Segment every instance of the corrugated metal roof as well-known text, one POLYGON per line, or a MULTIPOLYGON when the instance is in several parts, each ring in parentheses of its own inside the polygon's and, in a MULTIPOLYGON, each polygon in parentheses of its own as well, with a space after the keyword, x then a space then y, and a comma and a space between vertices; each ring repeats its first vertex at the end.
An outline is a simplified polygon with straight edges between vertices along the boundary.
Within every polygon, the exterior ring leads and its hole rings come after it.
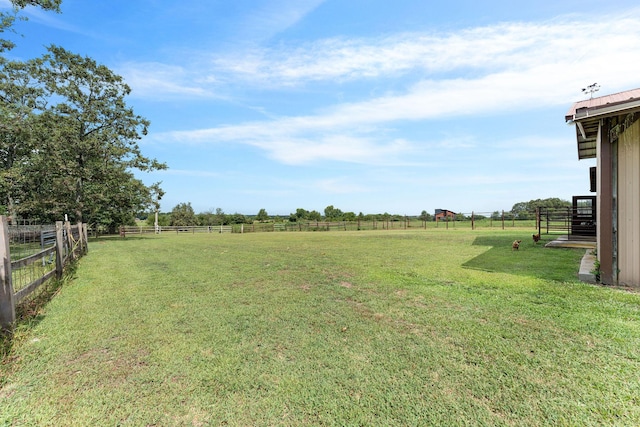
POLYGON ((579 159, 596 158, 597 135, 599 127, 599 119, 608 115, 612 115, 619 114, 624 111, 637 111, 640 107, 640 88, 577 102, 573 104, 565 116, 565 121, 575 123, 579 159))
POLYGON ((608 106, 622 105, 630 101, 640 100, 640 88, 636 89, 630 90, 609 95, 603 96, 581 101, 574 103, 565 116, 565 121, 574 120, 577 112, 582 109, 595 110, 608 106))

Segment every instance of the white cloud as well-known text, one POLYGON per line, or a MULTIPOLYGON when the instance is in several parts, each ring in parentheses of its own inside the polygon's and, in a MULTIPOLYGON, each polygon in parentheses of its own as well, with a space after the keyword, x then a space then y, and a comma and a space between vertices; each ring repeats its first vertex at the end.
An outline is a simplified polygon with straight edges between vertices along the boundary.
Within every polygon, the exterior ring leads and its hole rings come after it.
POLYGON ((151 62, 145 63, 127 63, 120 66, 117 72, 122 75, 127 83, 133 90, 132 96, 154 99, 173 97, 205 97, 210 98, 217 97, 206 86, 198 85, 192 81, 193 77, 190 74, 184 67, 151 62))
POLYGON ((512 23, 468 29, 443 35, 424 33, 402 33, 374 39, 349 39, 339 38, 320 40, 306 45, 237 52, 224 55, 217 53, 212 61, 213 67, 231 80, 239 79, 245 83, 281 85, 302 84, 309 81, 340 80, 344 81, 416 72, 429 75, 454 71, 476 75, 498 70, 512 70, 529 69, 540 63, 577 62, 593 54, 601 55, 589 42, 597 40, 599 46, 607 46, 615 51, 632 51, 639 41, 638 19, 612 15, 610 16, 586 18, 582 20, 558 20, 540 23, 512 23))
POLYGON ((254 9, 240 25, 239 32, 245 37, 260 40, 266 40, 283 31, 295 25, 305 17, 309 13, 321 4, 326 0, 276 0, 262 3, 255 2, 254 9))
MULTIPOLYGON (((95 35, 85 31, 73 25, 70 25, 61 18, 61 14, 51 11, 44 10, 37 6, 26 6, 24 9, 20 10, 19 15, 26 16, 29 21, 41 24, 50 28, 61 30, 71 33, 81 35, 87 37, 94 37, 95 35)), ((12 6, 8 0, 0 0, 0 8, 11 8, 12 6)))
POLYGON ((318 133, 310 129, 289 124, 285 121, 278 126, 266 126, 261 124, 233 126, 196 131, 174 132, 156 134, 151 136, 148 140, 158 142, 177 142, 197 144, 226 141, 236 142, 259 148, 267 152, 269 157, 286 164, 302 164, 320 160, 337 160, 355 163, 376 164, 398 162, 401 156, 412 149, 406 141, 398 140, 382 143, 367 136, 350 135, 339 133, 318 133), (313 134, 306 134, 308 129, 313 134))
MULTIPOLYGON (((636 55, 635 46, 640 45, 640 18, 624 16, 615 15, 535 23, 510 23, 463 30, 442 35, 423 33, 401 33, 373 39, 326 39, 303 45, 261 49, 250 48, 237 51, 194 54, 190 63, 180 65, 138 64, 129 63, 124 67, 131 76, 132 85, 143 95, 156 96, 165 91, 173 95, 192 96, 217 96, 221 88, 254 86, 263 89, 304 85, 314 82, 346 82, 389 78, 402 84, 401 76, 407 77, 408 81, 439 80, 444 73, 459 77, 448 85, 457 86, 456 81, 469 82, 479 89, 477 82, 490 84, 489 75, 498 76, 497 83, 505 76, 529 90, 543 94, 542 86, 549 80, 560 82, 568 80, 579 86, 599 77, 614 74, 608 83, 622 88, 637 75, 637 66, 629 66, 629 57, 636 55), (610 67, 625 60, 626 67, 610 67), (592 40, 608 49, 596 49, 592 40), (151 77, 145 84, 144 75, 151 71, 151 77)), ((307 6, 312 9, 318 2, 311 1, 307 6)), ((303 12, 290 12, 296 16, 303 12)))
MULTIPOLYGON (((296 84, 313 80, 382 78, 389 77, 389 87, 405 84, 405 89, 358 102, 338 104, 324 110, 259 122, 153 135, 152 140, 188 143, 212 143, 229 142, 254 146, 266 151, 270 157, 287 164, 302 164, 317 160, 331 160, 371 164, 402 163, 415 149, 414 144, 401 140, 388 142, 395 122, 423 121, 509 113, 553 106, 567 105, 579 97, 581 86, 598 81, 608 93, 639 86, 640 63, 629 60, 640 45, 640 19, 613 15, 591 20, 555 21, 538 24, 512 23, 466 30, 441 36, 425 34, 401 34, 373 40, 323 40, 309 46, 279 51, 271 50, 250 56, 246 61, 236 56, 215 62, 216 68, 209 72, 221 77, 216 82, 234 78, 236 84, 269 80, 275 84, 296 84), (398 80, 397 74, 410 72, 412 79, 398 80)), ((194 95, 205 95, 212 92, 190 86, 182 69, 155 67, 147 82, 158 90, 190 91, 194 95), (172 76, 172 85, 162 86, 164 72, 172 76)), ((433 137, 429 144, 447 143, 433 137)), ((384 87, 385 80, 377 82, 384 87)))

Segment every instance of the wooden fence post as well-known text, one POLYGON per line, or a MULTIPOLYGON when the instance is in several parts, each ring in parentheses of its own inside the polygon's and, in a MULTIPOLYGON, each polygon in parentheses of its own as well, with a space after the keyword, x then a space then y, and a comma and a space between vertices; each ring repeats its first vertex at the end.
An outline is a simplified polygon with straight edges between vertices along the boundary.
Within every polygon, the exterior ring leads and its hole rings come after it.
POLYGON ((85 242, 83 238, 83 231, 82 222, 79 221, 77 224, 78 231, 78 235, 80 253, 82 256, 85 252, 85 242))
POLYGON ((8 226, 7 218, 4 216, 0 216, 0 305, 0 329, 10 329, 15 321, 15 302, 12 281, 8 226))
POLYGON ((64 248, 65 243, 63 240, 63 221, 56 221, 56 244, 55 248, 56 254, 56 278, 61 279, 63 275, 64 263, 64 255, 65 257, 64 248))
POLYGON ((84 245, 85 250, 85 254, 88 253, 89 246, 88 245, 88 224, 86 223, 84 223, 82 229, 82 238, 83 236, 85 247, 84 245))
POLYGON ((71 225, 69 221, 65 221, 64 223, 64 227, 66 231, 66 238, 67 242, 66 243, 69 251, 68 256, 70 256, 74 260, 75 256, 73 249, 74 245, 73 244, 73 239, 71 225))

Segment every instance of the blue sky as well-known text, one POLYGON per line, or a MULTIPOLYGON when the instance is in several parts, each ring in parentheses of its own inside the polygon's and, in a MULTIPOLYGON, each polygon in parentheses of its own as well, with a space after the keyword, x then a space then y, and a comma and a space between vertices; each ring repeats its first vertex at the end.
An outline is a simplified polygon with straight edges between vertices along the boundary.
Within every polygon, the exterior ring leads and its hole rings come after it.
POLYGON ((580 89, 596 81, 601 87, 598 96, 640 87, 640 9, 635 1, 525 1, 324 0, 63 0, 60 15, 27 8, 28 22, 18 23, 18 46, 10 55, 25 59, 41 55, 50 42, 91 57, 120 74, 133 89, 127 103, 151 122, 150 134, 139 143, 145 155, 167 162, 169 170, 136 175, 148 184, 161 180, 166 193, 161 210, 170 211, 177 203, 190 202, 197 213, 220 208, 227 213, 256 214, 262 207, 270 214, 286 215, 300 208, 322 212, 329 204, 343 211, 416 215, 439 208, 468 213, 508 210, 517 202, 541 198, 589 194, 589 160, 578 161, 574 129, 563 122, 571 103, 585 98, 580 89))

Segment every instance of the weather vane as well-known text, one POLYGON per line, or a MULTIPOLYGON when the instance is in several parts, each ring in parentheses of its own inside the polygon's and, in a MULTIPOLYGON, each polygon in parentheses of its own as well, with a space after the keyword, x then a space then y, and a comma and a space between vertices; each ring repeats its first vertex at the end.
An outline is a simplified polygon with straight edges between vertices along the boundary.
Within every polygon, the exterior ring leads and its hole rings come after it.
POLYGON ((582 88, 582 92, 586 94, 587 93, 591 94, 590 95, 590 99, 594 98, 593 97, 593 93, 599 91, 600 87, 600 85, 596 83, 594 83, 584 88, 582 88))

